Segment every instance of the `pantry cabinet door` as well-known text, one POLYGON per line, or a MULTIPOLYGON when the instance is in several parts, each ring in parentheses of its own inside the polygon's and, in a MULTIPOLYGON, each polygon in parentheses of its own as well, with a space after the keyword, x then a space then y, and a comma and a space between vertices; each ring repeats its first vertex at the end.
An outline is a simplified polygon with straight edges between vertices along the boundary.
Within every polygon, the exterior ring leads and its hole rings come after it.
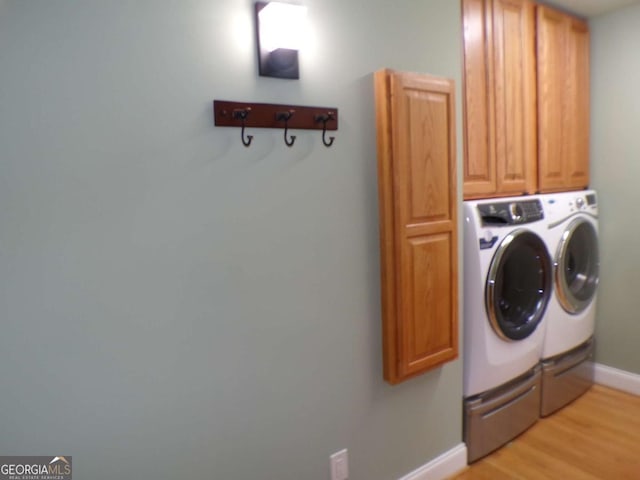
POLYGON ((456 358, 458 354, 458 261, 454 84, 452 80, 433 76, 384 70, 376 73, 376 102, 378 137, 379 206, 380 210, 383 318, 384 376, 389 383, 398 383, 456 358))

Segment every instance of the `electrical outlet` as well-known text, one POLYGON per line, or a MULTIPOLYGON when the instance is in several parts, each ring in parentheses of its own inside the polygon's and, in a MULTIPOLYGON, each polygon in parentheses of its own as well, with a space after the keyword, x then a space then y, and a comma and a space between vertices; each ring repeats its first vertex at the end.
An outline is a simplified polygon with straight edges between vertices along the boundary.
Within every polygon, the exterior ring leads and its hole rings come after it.
POLYGON ((348 451, 349 450, 345 449, 330 455, 331 475, 331 480, 348 480, 349 475, 348 468, 348 451))

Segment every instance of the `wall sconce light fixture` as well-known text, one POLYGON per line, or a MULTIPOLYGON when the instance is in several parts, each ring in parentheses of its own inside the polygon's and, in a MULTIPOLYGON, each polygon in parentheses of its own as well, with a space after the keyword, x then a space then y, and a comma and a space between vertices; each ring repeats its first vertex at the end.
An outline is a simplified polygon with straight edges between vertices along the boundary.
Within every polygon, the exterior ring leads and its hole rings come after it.
POLYGON ((255 6, 259 69, 259 75, 280 78, 299 79, 298 53, 305 36, 305 27, 306 7, 292 4, 277 2, 256 2, 255 6))

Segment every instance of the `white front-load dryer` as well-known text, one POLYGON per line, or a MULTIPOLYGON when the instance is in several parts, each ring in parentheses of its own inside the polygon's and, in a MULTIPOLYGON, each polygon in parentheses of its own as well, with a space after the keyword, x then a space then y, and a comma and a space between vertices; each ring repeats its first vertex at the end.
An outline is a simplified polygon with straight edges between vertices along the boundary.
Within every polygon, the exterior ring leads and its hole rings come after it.
POLYGON ((542 236, 547 227, 541 202, 537 195, 464 202, 464 360, 463 364, 464 392, 464 436, 470 463, 501 446, 531 426, 540 416, 540 360, 544 337, 545 313, 552 291, 552 260, 542 236))
POLYGON ((598 210, 597 193, 593 190, 541 194, 547 225, 544 238, 553 257, 554 267, 554 291, 547 310, 545 335, 542 352, 542 390, 541 413, 544 417, 557 410, 582 394, 593 384, 593 354, 597 288, 599 279, 598 210))

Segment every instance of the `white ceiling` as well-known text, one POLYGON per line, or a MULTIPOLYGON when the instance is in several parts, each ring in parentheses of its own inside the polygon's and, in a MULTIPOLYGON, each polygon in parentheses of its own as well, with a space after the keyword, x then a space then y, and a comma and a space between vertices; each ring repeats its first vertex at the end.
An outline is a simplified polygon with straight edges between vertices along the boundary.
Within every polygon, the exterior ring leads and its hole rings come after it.
POLYGON ((555 6, 583 17, 594 17, 607 12, 633 4, 640 3, 640 0, 545 0, 540 3, 544 3, 555 6))

